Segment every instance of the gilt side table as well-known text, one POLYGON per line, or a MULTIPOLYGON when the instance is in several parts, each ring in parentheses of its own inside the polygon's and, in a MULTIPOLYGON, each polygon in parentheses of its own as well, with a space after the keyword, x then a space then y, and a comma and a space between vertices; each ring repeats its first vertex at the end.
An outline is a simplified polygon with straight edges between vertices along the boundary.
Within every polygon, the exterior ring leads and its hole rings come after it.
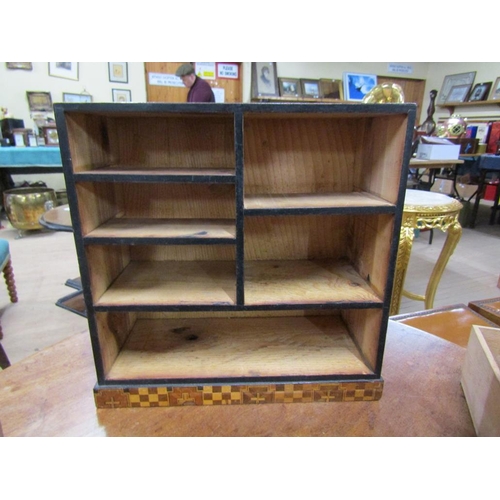
POLYGON ((415 300, 424 301, 425 309, 432 309, 436 291, 445 268, 461 237, 462 229, 458 217, 463 205, 455 199, 439 193, 417 190, 408 190, 406 191, 396 265, 394 284, 390 311, 390 315, 398 314, 402 296, 415 300), (405 290, 404 285, 407 269, 410 258, 414 236, 415 229, 439 229, 447 234, 445 242, 431 274, 426 288, 425 295, 419 295, 405 290))

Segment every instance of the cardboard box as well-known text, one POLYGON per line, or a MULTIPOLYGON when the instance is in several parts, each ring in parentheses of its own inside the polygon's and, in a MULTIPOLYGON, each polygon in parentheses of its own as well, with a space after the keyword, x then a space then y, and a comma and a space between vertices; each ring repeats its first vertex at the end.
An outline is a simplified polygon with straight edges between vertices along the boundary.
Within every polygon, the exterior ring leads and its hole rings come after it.
POLYGON ((500 329, 474 325, 471 330, 464 363, 462 369, 462 375, 461 382, 477 436, 500 437, 500 329))
POLYGON ((418 147, 416 157, 417 159, 426 160, 449 160, 458 159, 460 152, 460 145, 423 144, 419 144, 418 147))

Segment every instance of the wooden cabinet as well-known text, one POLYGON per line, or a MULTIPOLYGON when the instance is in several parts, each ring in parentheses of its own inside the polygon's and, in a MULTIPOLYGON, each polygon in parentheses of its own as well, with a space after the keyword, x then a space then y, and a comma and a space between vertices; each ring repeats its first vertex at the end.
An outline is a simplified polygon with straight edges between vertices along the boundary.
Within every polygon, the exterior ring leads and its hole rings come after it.
POLYGON ((379 399, 383 384, 381 370, 416 105, 304 104, 105 104, 55 104, 61 151, 97 373, 96 400, 97 407, 202 405, 270 402, 379 399))

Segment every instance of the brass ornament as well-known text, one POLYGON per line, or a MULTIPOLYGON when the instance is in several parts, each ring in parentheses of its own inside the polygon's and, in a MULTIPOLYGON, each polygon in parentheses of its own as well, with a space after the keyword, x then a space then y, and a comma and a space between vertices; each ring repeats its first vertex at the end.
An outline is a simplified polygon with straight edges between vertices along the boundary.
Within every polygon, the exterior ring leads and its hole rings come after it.
POLYGON ((404 93, 402 88, 400 85, 393 83, 387 82, 375 86, 374 88, 365 95, 362 102, 371 104, 376 103, 404 103, 404 93))

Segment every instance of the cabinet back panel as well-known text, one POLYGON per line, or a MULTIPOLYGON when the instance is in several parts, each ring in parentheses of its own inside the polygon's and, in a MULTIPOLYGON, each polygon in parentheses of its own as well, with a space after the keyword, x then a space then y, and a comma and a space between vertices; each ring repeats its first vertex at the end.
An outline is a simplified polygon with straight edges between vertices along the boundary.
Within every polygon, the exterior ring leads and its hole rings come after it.
POLYGON ((204 261, 208 260, 213 261, 235 261, 235 247, 230 245, 152 245, 139 245, 130 247, 131 260, 150 261, 204 261))
POLYGON ((349 216, 316 216, 276 216, 270 217, 254 216, 245 218, 245 260, 273 260, 322 259, 326 258, 335 259, 345 257, 351 220, 349 216))
POLYGON ((192 116, 156 117, 152 118, 138 117, 134 120, 123 118, 112 118, 110 124, 110 146, 117 163, 124 166, 139 166, 149 168, 179 167, 186 168, 235 168, 234 139, 234 125, 232 116, 199 116, 192 116))
POLYGON ((360 149, 358 143, 366 120, 313 119, 309 118, 293 119, 286 118, 278 119, 262 119, 245 116, 244 144, 245 190, 246 194, 301 193, 352 192, 354 182, 354 166, 361 161, 360 149))
POLYGON ((233 185, 213 184, 147 184, 121 183, 115 185, 114 189, 121 194, 119 198, 122 202, 120 209, 125 217, 142 218, 146 217, 153 218, 220 218, 235 219, 235 190, 233 185))

